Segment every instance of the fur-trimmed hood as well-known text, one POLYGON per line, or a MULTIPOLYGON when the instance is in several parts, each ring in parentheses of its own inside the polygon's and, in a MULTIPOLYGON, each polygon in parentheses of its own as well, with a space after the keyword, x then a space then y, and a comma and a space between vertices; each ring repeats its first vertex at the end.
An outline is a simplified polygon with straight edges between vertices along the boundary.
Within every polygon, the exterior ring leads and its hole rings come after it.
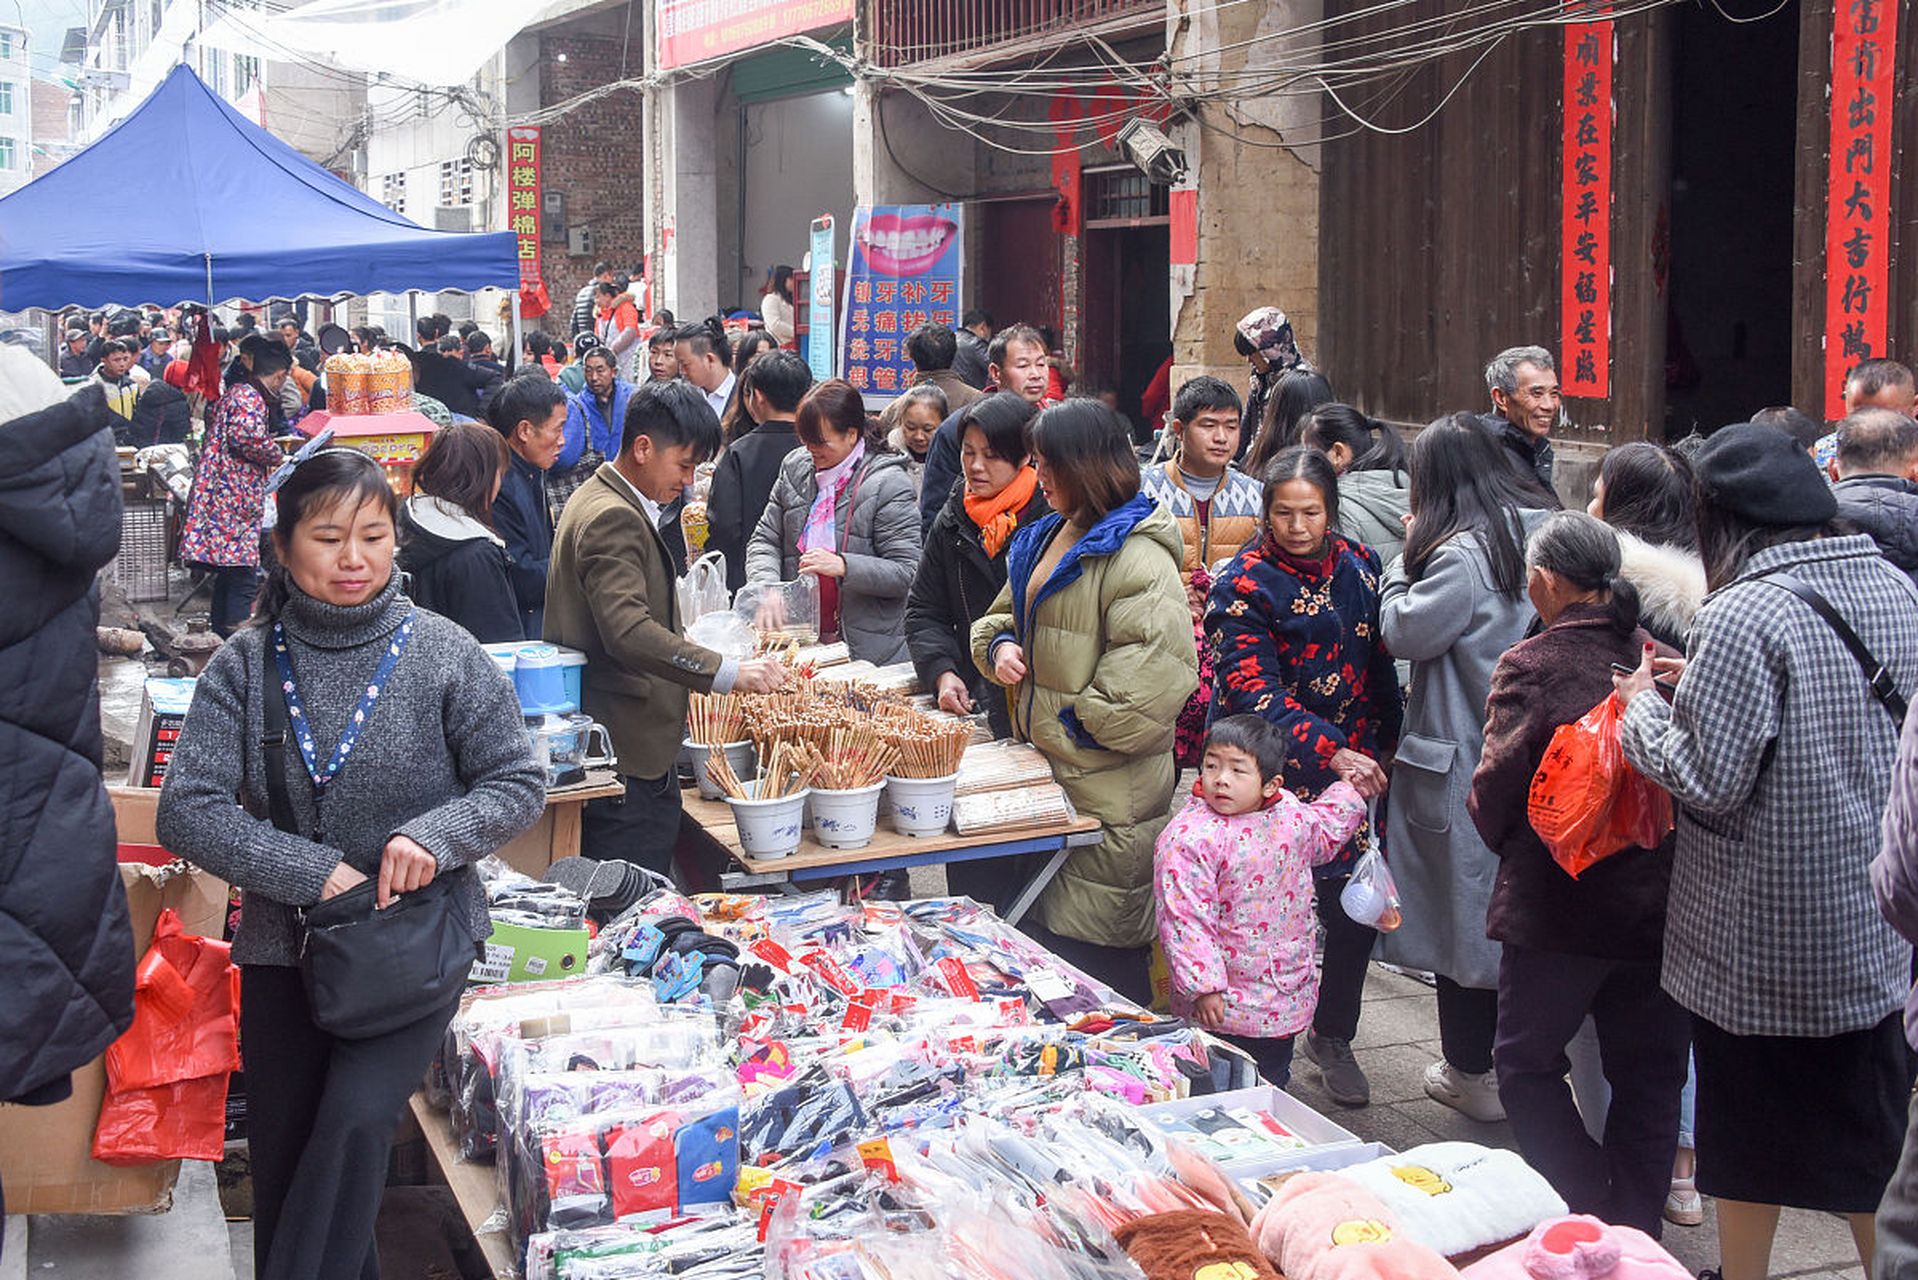
POLYGON ((1615 530, 1620 546, 1622 559, 1621 574, 1639 592, 1642 626, 1656 638, 1681 651, 1706 594, 1706 574, 1699 554, 1686 548, 1648 542, 1621 530, 1615 530))

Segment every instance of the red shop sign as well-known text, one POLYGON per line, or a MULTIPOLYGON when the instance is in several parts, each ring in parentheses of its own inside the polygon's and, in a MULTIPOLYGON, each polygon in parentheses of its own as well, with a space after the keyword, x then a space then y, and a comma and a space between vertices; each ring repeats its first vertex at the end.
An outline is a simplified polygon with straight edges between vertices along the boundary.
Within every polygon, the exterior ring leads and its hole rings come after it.
POLYGON ((1567 397, 1607 398, 1611 355, 1612 264, 1610 234, 1613 156, 1613 72, 1615 53, 1612 21, 1568 24, 1564 27, 1561 190, 1561 386, 1567 397))
POLYGON ((549 309, 550 303, 542 273, 540 227, 541 173, 541 129, 536 126, 522 126, 507 129, 507 227, 516 235, 520 275, 521 315, 529 318, 541 316, 549 309))
POLYGON ((1843 386, 1847 373, 1861 361, 1886 355, 1888 310, 1889 202, 1892 160, 1891 143, 1898 0, 1841 0, 1834 12, 1826 250, 1825 417, 1833 420, 1843 415, 1843 386))

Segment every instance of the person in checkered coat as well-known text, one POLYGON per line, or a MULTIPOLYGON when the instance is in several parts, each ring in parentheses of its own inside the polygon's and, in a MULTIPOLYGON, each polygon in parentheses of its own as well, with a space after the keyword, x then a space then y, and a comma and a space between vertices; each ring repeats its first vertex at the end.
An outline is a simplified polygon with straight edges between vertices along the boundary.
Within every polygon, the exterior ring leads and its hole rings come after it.
POLYGON ((1776 581, 1786 573, 1825 597, 1908 697, 1918 693, 1918 589, 1864 535, 1843 535, 1832 493, 1803 449, 1773 427, 1743 423, 1717 432, 1695 457, 1700 543, 1712 591, 1696 619, 1685 660, 1647 661, 1616 683, 1627 704, 1621 739, 1627 760, 1674 795, 1678 826, 1663 957, 1662 986, 1691 1014, 1697 1075, 1698 1189, 1717 1198, 1723 1280, 1758 1280, 1766 1274, 1780 1204, 1848 1214, 1867 1272, 1871 1271, 1871 1217, 1898 1160, 1913 1075, 1899 1016, 1911 981, 1911 950, 1879 913, 1870 878, 1895 760, 1898 726, 1831 625, 1776 581), (1663 676, 1679 670, 1673 701, 1650 695, 1655 664, 1663 676))

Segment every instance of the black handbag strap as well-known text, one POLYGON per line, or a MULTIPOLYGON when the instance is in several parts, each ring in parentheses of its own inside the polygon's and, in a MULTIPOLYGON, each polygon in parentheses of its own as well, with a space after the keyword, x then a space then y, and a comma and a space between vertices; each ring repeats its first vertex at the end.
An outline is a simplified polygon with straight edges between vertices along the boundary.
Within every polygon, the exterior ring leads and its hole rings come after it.
POLYGON ((1780 588, 1796 596, 1824 620, 1859 665, 1873 694, 1891 716, 1895 728, 1902 729, 1908 707, 1888 669, 1874 655, 1828 600, 1808 583, 1785 572, 1777 572, 1760 576, 1757 580, 1780 588))
POLYGON ((302 835, 291 805, 286 780, 286 753, 290 731, 290 721, 285 695, 276 674, 269 664, 262 678, 265 690, 263 747, 270 816, 275 827, 288 834, 302 835))

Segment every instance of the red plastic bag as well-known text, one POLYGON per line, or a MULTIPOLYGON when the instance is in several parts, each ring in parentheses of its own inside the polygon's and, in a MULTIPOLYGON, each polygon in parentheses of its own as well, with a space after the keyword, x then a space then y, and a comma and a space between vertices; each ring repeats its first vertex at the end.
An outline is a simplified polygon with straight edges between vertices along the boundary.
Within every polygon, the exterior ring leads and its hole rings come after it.
POLYGON ((166 908, 158 918, 151 943, 136 972, 134 1023, 106 1053, 107 1090, 94 1136, 93 1158, 112 1164, 137 1164, 175 1157, 219 1161, 224 1153, 224 1112, 229 1073, 240 1065, 238 1046, 239 971, 231 964, 228 943, 186 934, 176 912, 166 908))
POLYGON ((1528 820, 1560 866, 1575 879, 1594 864, 1627 847, 1654 848, 1675 825, 1670 795, 1633 768, 1625 758, 1619 736, 1624 708, 1614 692, 1573 724, 1558 727, 1532 780, 1528 798, 1528 820))

